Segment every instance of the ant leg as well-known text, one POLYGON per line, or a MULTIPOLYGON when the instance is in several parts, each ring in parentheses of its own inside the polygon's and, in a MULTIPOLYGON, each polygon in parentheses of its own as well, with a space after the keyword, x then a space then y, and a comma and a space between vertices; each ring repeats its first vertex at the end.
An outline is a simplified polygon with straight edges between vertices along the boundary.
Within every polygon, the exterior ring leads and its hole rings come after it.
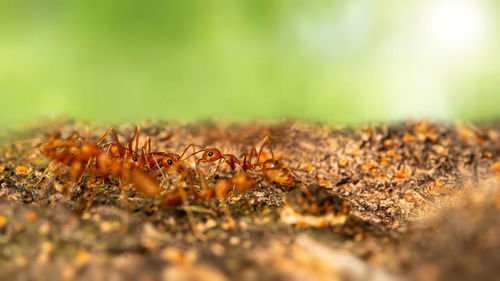
POLYGON ((109 155, 109 153, 111 150, 112 145, 110 143, 108 146, 107 144, 106 150, 106 154, 109 155))
POLYGON ((138 140, 140 133, 140 125, 138 125, 132 136, 127 142, 127 148, 136 153, 138 153, 138 140))
POLYGON ((196 227, 194 216, 191 209, 190 209, 186 191, 181 187, 179 189, 179 193, 183 203, 188 219, 188 221, 190 225, 192 230, 195 235, 196 236, 201 235, 196 227))
MULTIPOLYGON (((177 187, 179 191, 180 196, 187 214, 189 223, 195 236, 200 236, 201 232, 200 234, 196 228, 194 216, 191 209, 190 210, 188 199, 188 195, 185 190, 181 187, 177 187)), ((175 163, 175 165, 183 165, 179 167, 175 167, 175 171, 185 180, 187 180, 190 192, 194 192, 194 187, 193 180, 182 163, 182 161, 180 161, 175 163)))
MULTIPOLYGON (((218 171, 219 167, 225 163, 229 166, 231 167, 231 169, 234 173, 234 169, 232 169, 235 166, 231 166, 229 163, 229 161, 233 160, 231 158, 226 156, 227 157, 223 157, 225 158, 220 159, 218 164, 212 168, 210 169, 214 169, 214 176, 218 171)), ((238 173, 236 174, 238 174, 241 168, 241 163, 239 166, 238 173)))
POLYGON ((307 187, 308 185, 303 181, 301 177, 296 174, 293 170, 287 167, 284 168, 288 170, 303 184, 303 185, 307 187))
POLYGON ((201 194, 207 194, 207 193, 209 189, 208 184, 205 177, 204 173, 202 172, 196 167, 197 168, 195 168, 198 175, 198 180, 199 178, 200 184, 202 189, 201 194))
POLYGON ((224 213, 229 223, 231 228, 233 228, 233 230, 238 230, 235 222, 232 216, 229 208, 227 204, 226 203, 225 199, 229 197, 226 193, 229 186, 224 185, 222 191, 218 189, 218 182, 217 181, 215 189, 216 196, 220 201, 222 210, 224 213))
POLYGON ((237 176, 240 172, 242 168, 246 173, 247 167, 246 168, 247 158, 247 154, 245 154, 244 153, 243 158, 239 166, 238 170, 236 174, 237 176))
MULTIPOLYGON (((107 135, 113 131, 114 131, 114 128, 109 128, 111 129, 108 129, 105 133, 99 140, 97 143, 98 146, 107 136, 107 135)), ((117 140, 117 136, 115 140, 115 141, 117 140)), ((116 131, 115 134, 113 135, 116 135, 116 131)))
POLYGON ((33 189, 40 184, 40 183, 43 179, 44 177, 48 172, 54 162, 55 161, 51 161, 42 174, 39 179, 35 184, 31 186, 31 189, 33 189))
POLYGON ((123 155, 123 160, 126 160, 129 155, 129 152, 132 152, 131 147, 131 146, 130 142, 127 142, 126 150, 124 154, 123 155))
POLYGON ((252 146, 252 148, 248 157, 249 159, 247 162, 250 169, 254 169, 260 164, 261 164, 260 160, 260 156, 261 152, 257 152, 257 150, 255 146, 252 146), (252 164, 252 161, 255 156, 256 160, 255 158, 256 163, 254 164, 252 164))
MULTIPOLYGON (((153 171, 153 168, 150 166, 147 156, 149 153, 144 152, 147 150, 143 147, 141 149, 141 154, 143 158, 144 156, 144 164, 145 164, 149 171, 153 171)), ((155 156, 151 156, 156 163, 156 166, 159 167, 159 165, 154 157, 155 156)))
POLYGON ((150 154, 151 152, 151 140, 149 136, 146 139, 146 140, 143 146, 144 150, 147 154, 150 154))
POLYGON ((92 205, 97 194, 98 190, 98 188, 94 185, 92 192, 88 201, 87 200, 87 204, 86 209, 89 209, 92 205))
POLYGON ((193 143, 190 143, 184 148, 182 153, 181 153, 180 157, 182 160, 182 158, 189 148, 190 147, 194 148, 193 149, 193 153, 186 157, 184 160, 200 152, 204 151, 204 147, 200 145, 197 145, 193 143), (196 153, 195 148, 195 147, 199 147, 202 149, 198 151, 196 153))
POLYGON ((266 136, 259 150, 259 152, 257 156, 257 161, 261 162, 260 161, 260 157, 264 147, 267 142, 267 144, 271 153, 272 158, 273 160, 275 159, 270 138, 267 136, 266 136))
POLYGON ((305 192, 307 196, 311 196, 312 195, 310 191, 309 190, 309 186, 303 181, 301 177, 300 177, 291 169, 287 167, 285 168, 290 171, 305 187, 306 188, 301 187, 301 190, 305 192))
POLYGON ((130 211, 131 213, 130 206, 132 205, 128 200, 128 190, 131 186, 130 184, 122 188, 121 182, 121 178, 120 181, 120 186, 119 188, 121 189, 120 200, 121 209, 126 210, 128 211, 123 213, 123 226, 122 230, 125 234, 129 231, 130 211))
POLYGON ((90 141, 91 137, 91 131, 89 126, 87 124, 86 128, 87 134, 87 140, 90 141))
POLYGON ((256 146, 252 146, 252 148, 250 152, 249 157, 248 162, 251 167, 252 163, 252 160, 254 156, 257 157, 257 163, 259 163, 259 155, 260 155, 257 151, 255 147, 256 146))
POLYGON ((81 172, 81 174, 78 179, 77 182, 80 182, 82 179, 85 172, 89 167, 92 160, 92 158, 90 158, 87 162, 86 166, 85 166, 81 172))
MULTIPOLYGON (((106 131, 106 132, 100 139, 96 144, 97 145, 99 145, 106 137, 109 133, 112 133, 115 143, 117 146, 119 154, 122 155, 124 154, 123 147, 119 140, 116 130, 113 128, 111 128, 106 131)), ((108 154, 111 147, 110 145, 108 148, 108 154)))
POLYGON ((141 129, 140 125, 138 125, 136 129, 136 132, 134 133, 135 137, 135 143, 134 152, 137 153, 138 153, 138 148, 139 140, 141 129))
POLYGON ((228 160, 229 159, 223 160, 225 159, 220 159, 216 166, 213 167, 209 169, 209 171, 213 169, 213 171, 212 176, 216 174, 217 173, 219 168, 222 164, 227 162, 228 160))
POLYGON ((128 209, 129 205, 128 198, 128 190, 129 186, 122 187, 121 182, 120 183, 120 187, 119 187, 121 190, 120 201, 121 205, 120 203, 122 209, 128 209))
MULTIPOLYGON (((153 159, 154 161, 156 166, 160 172, 162 176, 164 179, 165 180, 167 179, 166 175, 161 168, 161 167, 155 157, 153 155, 153 159)), ((149 166, 149 164, 146 160, 146 163, 148 163, 148 168, 149 166)))

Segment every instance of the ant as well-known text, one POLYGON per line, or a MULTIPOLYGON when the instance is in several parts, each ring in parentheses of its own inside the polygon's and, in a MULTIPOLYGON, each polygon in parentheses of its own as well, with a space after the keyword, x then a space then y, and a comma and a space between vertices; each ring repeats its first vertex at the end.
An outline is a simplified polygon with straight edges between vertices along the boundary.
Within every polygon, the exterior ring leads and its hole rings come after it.
POLYGON ((241 167, 245 172, 248 171, 260 173, 267 179, 272 182, 280 185, 287 186, 292 186, 296 184, 296 183, 292 175, 296 177, 303 185, 307 187, 307 184, 290 168, 280 161, 276 159, 273 151, 271 142, 270 138, 266 136, 257 153, 255 146, 252 147, 250 154, 244 154, 242 162, 241 167), (272 158, 261 162, 261 157, 263 149, 266 143, 270 151, 272 158), (252 162, 254 156, 256 157, 255 162, 252 162))
MULTIPOLYGON (((213 198, 218 198, 222 204, 222 209, 226 216, 230 224, 234 227, 235 223, 227 206, 224 200, 228 198, 237 192, 242 192, 251 189, 256 185, 248 174, 244 173, 237 175, 231 179, 222 179, 218 180, 213 188, 209 188, 204 176, 203 172, 199 171, 199 173, 201 180, 201 191, 197 191, 191 188, 187 190, 181 188, 177 188, 167 193, 164 197, 161 203, 164 206, 171 207, 175 207, 179 206, 187 201, 188 196, 192 196, 197 201, 212 202, 213 198), (230 190, 233 186, 234 190, 230 190)), ((190 219, 191 225, 194 225, 194 218, 188 217, 190 219)), ((248 203, 245 198, 245 205, 248 209, 248 203)))
POLYGON ((205 201, 209 202, 215 197, 221 200, 226 199, 230 197, 237 192, 242 192, 251 189, 255 186, 254 182, 251 178, 247 173, 242 173, 235 176, 231 179, 218 179, 213 189, 208 188, 206 181, 202 181, 202 188, 201 192, 195 191, 193 194, 196 200, 205 201), (234 187, 231 191, 230 189, 234 187))
MULTIPOLYGON (((41 146, 40 150, 49 158, 53 160, 52 161, 42 175, 41 180, 52 163, 60 163, 65 165, 71 167, 71 177, 75 179, 84 174, 84 163, 87 163, 99 152, 99 148, 97 146, 74 135, 64 140, 59 140, 60 134, 54 134, 50 139, 47 144, 41 146)), ((36 186, 40 181, 33 185, 36 186)))
MULTIPOLYGON (((175 167, 174 171, 184 175, 185 166, 179 163, 179 162, 188 149, 195 146, 194 144, 188 145, 183 151, 181 155, 170 152, 151 152, 151 140, 148 136, 139 153, 140 126, 137 126, 136 130, 131 138, 124 147, 119 141, 116 131, 112 128, 107 131, 105 135, 112 133, 114 138, 115 143, 111 143, 107 145, 107 151, 112 155, 126 158, 130 165, 142 169, 152 171, 158 170, 165 167, 168 172, 174 167, 175 167), (132 144, 135 143, 134 149, 132 149, 132 144)), ((104 136, 98 143, 102 142, 104 136)))
POLYGON ((214 174, 216 173, 221 165, 225 163, 230 167, 232 171, 235 171, 237 165, 241 167, 241 163, 235 155, 231 154, 223 154, 219 149, 215 148, 203 148, 195 152, 187 157, 193 156, 199 153, 203 152, 201 158, 196 161, 196 166, 202 163, 210 163, 214 162, 219 161, 212 169, 214 169, 214 174))
MULTIPOLYGON (((123 158, 128 164, 128 166, 140 169, 146 172, 153 172, 159 170, 164 178, 166 178, 166 176, 162 169, 163 167, 168 172, 172 171, 180 175, 183 179, 187 181, 189 186, 193 187, 193 177, 192 173, 184 164, 182 157, 191 146, 194 148, 194 144, 188 145, 184 150, 181 155, 170 152, 151 152, 151 140, 148 136, 141 149, 141 153, 139 154, 140 125, 139 127, 138 125, 130 141, 128 141, 126 146, 123 146, 118 139, 116 131, 112 128, 108 130, 98 143, 102 142, 105 137, 110 133, 112 133, 115 142, 106 145, 106 151, 112 155, 123 158), (135 144, 134 149, 131 148, 134 142, 135 144)), ((164 204, 167 205, 176 205, 174 204, 164 204)), ((164 198, 172 197, 170 195, 164 198)))
MULTIPOLYGON (((134 154, 130 157, 128 148, 125 151, 116 136, 117 145, 116 147, 120 153, 124 153, 123 158, 110 155, 109 150, 105 151, 98 147, 98 144, 94 144, 74 135, 66 140, 59 140, 60 133, 52 136, 48 143, 41 147, 41 151, 52 161, 47 168, 48 169, 52 163, 60 163, 70 167, 71 175, 73 179, 80 177, 88 170, 90 174, 105 177, 115 177, 135 185, 140 193, 151 196, 160 194, 162 190, 159 186, 156 180, 151 177, 147 174, 137 169, 134 159, 134 154)), ((104 139, 108 132, 101 138, 100 142, 104 139)), ((117 134, 112 130, 115 135, 117 134)))
MULTIPOLYGON (((103 148, 110 157, 122 158, 128 163, 130 167, 139 168, 143 168, 145 164, 144 157, 139 154, 138 150, 140 131, 140 126, 137 127, 131 139, 124 145, 120 143, 116 130, 113 128, 108 129, 105 133, 99 140, 96 145, 100 145, 107 136, 110 132, 113 136, 114 142, 106 144, 103 148), (135 140, 135 149, 132 149, 132 145, 135 140)), ((142 148, 142 152, 144 156, 146 150, 150 151, 151 145, 150 138, 148 137, 145 142, 142 148)))

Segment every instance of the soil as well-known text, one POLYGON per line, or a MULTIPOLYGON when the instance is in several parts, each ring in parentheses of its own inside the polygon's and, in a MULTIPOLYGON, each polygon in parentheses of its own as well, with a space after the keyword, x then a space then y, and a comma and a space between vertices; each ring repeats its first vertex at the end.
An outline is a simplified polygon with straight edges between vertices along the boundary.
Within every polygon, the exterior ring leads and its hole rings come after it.
MULTIPOLYGON (((198 202, 190 198, 189 207, 166 208, 159 205, 160 199, 140 196, 133 188, 122 192, 116 179, 108 178, 100 184, 89 174, 76 184, 70 179, 68 166, 54 164, 37 185, 50 162, 38 149, 56 131, 66 138, 75 133, 86 137, 90 131, 94 142, 106 131, 105 127, 87 127, 75 122, 50 123, 11 133, 0 142, 0 279, 5 280, 492 280, 500 278, 500 176, 500 124, 448 124, 425 121, 411 121, 394 124, 378 124, 354 128, 296 122, 230 124, 208 123, 188 124, 152 122, 142 124, 141 135, 151 137, 153 150, 179 152, 189 143, 219 148, 223 153, 231 153, 239 157, 254 145, 259 148, 266 135, 270 138, 275 155, 304 181, 306 186, 295 177, 295 186, 287 187, 271 182, 258 172, 251 174, 256 186, 247 193, 237 193, 225 201, 198 202), (88 187, 95 190, 95 197, 82 212, 77 210, 82 198, 88 200, 88 187), (186 214, 189 209, 194 215, 195 224, 191 226, 186 214), (226 205, 230 215, 224 212, 226 205)), ((231 178, 235 174, 224 165, 216 175, 207 178, 211 187, 218 179, 231 178)), ((186 183, 174 173, 161 183, 168 190, 186 183)), ((116 126, 120 140, 127 140, 136 128, 131 125, 116 126)), ((203 164, 199 167, 207 172, 212 164, 203 164)), ((264 156, 270 157, 269 151, 264 147, 264 156)), ((185 165, 194 166, 191 158, 185 165)))

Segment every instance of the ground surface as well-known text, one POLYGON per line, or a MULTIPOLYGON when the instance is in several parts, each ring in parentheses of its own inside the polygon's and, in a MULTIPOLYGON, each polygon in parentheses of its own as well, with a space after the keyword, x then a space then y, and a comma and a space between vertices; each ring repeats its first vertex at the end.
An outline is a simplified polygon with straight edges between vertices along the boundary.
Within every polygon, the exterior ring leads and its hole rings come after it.
MULTIPOLYGON (((500 187, 498 180, 500 153, 500 125, 443 125, 424 121, 346 129, 292 122, 266 125, 247 124, 239 125, 151 123, 142 125, 142 135, 151 136, 154 150, 179 152, 189 142, 215 147, 238 156, 261 143, 266 135, 271 138, 276 155, 304 180, 313 195, 307 198, 300 183, 291 188, 280 187, 255 174, 256 189, 245 195, 237 194, 226 201, 237 227, 231 227, 220 202, 191 202, 196 228, 203 234, 194 236, 183 208, 159 208, 158 199, 138 196, 132 189, 127 192, 128 200, 122 199, 116 180, 108 179, 105 184, 94 186, 97 191, 93 204, 80 214, 75 214, 77 203, 82 196, 82 185, 92 185, 92 179, 73 185, 68 177, 68 169, 61 165, 51 170, 41 183, 33 189, 49 162, 37 149, 49 135, 58 131, 65 137, 75 132, 87 136, 85 126, 71 123, 52 124, 14 133, 15 138, 4 138, 1 144, 0 167, 0 280, 336 280, 486 280, 500 277, 500 187), (70 197, 58 191, 68 185, 74 190, 70 197), (326 204, 330 204, 331 210, 320 210, 326 204)), ((133 126, 117 127, 121 140, 132 136, 133 126)), ((172 174, 165 188, 182 183, 172 174)), ((93 141, 107 128, 92 128, 93 141)), ((231 171, 224 170, 219 173, 220 178, 231 177, 231 171)))

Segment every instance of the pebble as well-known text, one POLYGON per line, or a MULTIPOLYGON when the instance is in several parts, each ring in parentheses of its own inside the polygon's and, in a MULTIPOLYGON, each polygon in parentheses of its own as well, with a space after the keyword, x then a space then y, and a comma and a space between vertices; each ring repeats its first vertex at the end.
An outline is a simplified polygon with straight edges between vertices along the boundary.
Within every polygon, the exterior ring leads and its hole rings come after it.
POLYGON ((211 245, 210 250, 214 255, 218 256, 222 256, 224 255, 226 250, 225 247, 220 244, 216 243, 215 243, 211 245))
POLYGON ((236 236, 232 236, 229 240, 229 243, 234 246, 234 245, 238 245, 240 242, 240 238, 236 236))

